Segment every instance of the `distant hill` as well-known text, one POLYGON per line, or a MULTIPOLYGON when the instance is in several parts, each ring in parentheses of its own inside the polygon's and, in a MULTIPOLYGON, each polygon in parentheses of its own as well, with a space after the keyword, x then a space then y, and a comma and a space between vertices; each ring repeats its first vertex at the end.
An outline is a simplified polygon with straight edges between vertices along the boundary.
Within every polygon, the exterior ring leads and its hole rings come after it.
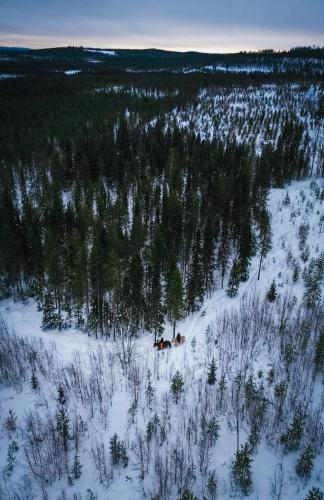
POLYGON ((113 70, 130 71, 168 71, 188 73, 193 72, 262 72, 284 73, 291 72, 310 74, 324 74, 324 48, 308 47, 297 47, 287 51, 277 52, 271 49, 257 52, 243 52, 223 54, 215 53, 205 53, 192 51, 186 52, 167 51, 153 48, 143 49, 128 49, 67 46, 54 48, 34 49, 11 47, 0 47, 0 72, 7 73, 13 72, 28 73, 55 71, 77 70, 89 73, 100 73, 113 70))
POLYGON ((28 51, 33 50, 29 48, 17 47, 12 47, 0 46, 0 51, 3 52, 19 52, 28 51))

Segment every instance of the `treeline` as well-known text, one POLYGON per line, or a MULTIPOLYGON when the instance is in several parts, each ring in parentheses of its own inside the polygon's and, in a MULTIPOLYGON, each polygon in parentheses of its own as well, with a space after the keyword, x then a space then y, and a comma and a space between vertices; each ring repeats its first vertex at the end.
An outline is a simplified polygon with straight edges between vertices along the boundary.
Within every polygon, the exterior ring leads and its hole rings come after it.
POLYGON ((213 54, 194 52, 179 52, 150 49, 139 50, 133 49, 116 49, 117 56, 110 57, 100 52, 90 52, 82 47, 70 47, 17 51, 13 52, 2 47, 1 52, 7 59, 0 61, 0 68, 18 68, 18 72, 28 72, 51 71, 67 69, 72 66, 87 70, 92 73, 99 73, 103 70, 107 71, 118 70, 124 71, 130 69, 138 71, 181 71, 184 67, 197 68, 212 65, 234 65, 259 64, 278 65, 278 72, 281 64, 285 60, 289 73, 293 74, 304 73, 311 76, 314 72, 310 64, 305 72, 304 64, 308 59, 322 61, 324 56, 324 48, 297 47, 288 51, 275 51, 270 49, 257 52, 244 52, 224 54, 213 54), (291 63, 297 56, 300 60, 300 66, 291 63), (101 64, 93 64, 93 60, 98 62, 101 64))
POLYGON ((270 220, 266 207, 267 191, 271 185, 280 186, 292 178, 299 178, 308 173, 308 161, 302 147, 302 129, 297 125, 287 122, 276 148, 267 147, 257 159, 247 146, 215 141, 203 141, 193 133, 179 130, 175 127, 167 131, 162 119, 150 126, 119 117, 114 124, 99 129, 94 121, 72 138, 48 140, 47 148, 32 156, 32 161, 3 162, 1 166, 0 211, 0 271, 2 298, 12 295, 16 298, 34 297, 43 313, 43 328, 61 328, 73 324, 101 336, 115 336, 121 326, 127 326, 134 334, 144 327, 157 334, 161 332, 166 317, 175 324, 185 314, 199 309, 204 296, 213 290, 216 268, 220 279, 216 286, 223 286, 226 275, 230 273, 229 296, 235 296, 240 282, 248 279, 250 258, 259 251, 261 261, 271 244, 270 220))

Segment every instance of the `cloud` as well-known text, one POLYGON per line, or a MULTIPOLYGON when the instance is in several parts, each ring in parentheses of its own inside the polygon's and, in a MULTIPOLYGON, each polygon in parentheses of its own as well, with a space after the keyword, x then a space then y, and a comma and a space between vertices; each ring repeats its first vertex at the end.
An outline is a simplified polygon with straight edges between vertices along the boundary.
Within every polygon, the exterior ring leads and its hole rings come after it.
POLYGON ((156 47, 186 50, 229 51, 245 49, 268 48, 288 48, 295 45, 324 44, 323 26, 324 12, 324 2, 320 0, 200 0, 159 0, 53 0, 49 2, 38 0, 1 0, 0 13, 0 40, 2 44, 28 45, 34 47, 64 45, 74 43, 88 46, 117 47, 156 47))

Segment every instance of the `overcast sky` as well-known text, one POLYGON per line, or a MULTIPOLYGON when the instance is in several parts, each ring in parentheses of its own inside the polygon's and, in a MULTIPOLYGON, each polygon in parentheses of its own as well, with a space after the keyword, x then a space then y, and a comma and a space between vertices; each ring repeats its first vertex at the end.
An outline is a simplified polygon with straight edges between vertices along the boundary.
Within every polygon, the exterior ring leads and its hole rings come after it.
POLYGON ((153 47, 180 50, 196 50, 212 52, 227 52, 268 48, 283 49, 298 45, 324 45, 324 0, 0 0, 0 45, 21 46, 36 48, 69 45, 82 45, 91 47, 114 48, 138 48, 153 47))

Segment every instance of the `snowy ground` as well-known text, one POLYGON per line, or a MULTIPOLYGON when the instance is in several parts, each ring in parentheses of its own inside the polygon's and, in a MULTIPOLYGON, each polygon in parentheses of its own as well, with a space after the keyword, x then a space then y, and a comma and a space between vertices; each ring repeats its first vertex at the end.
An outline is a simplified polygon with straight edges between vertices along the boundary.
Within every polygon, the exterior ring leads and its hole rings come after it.
POLYGON ((296 84, 279 85, 273 84, 264 84, 266 85, 243 87, 239 86, 202 89, 198 96, 197 105, 189 105, 183 110, 176 109, 168 115, 168 120, 176 122, 179 127, 186 128, 192 127, 204 139, 218 138, 224 141, 230 140, 255 146, 257 152, 260 152, 263 144, 268 143, 276 144, 278 138, 286 121, 297 121, 304 125, 311 140, 309 155, 312 159, 314 152, 314 143, 318 153, 323 148, 324 138, 323 121, 317 120, 317 112, 319 100, 322 93, 320 86, 296 84))
MULTIPOLYGON (((42 418, 56 411, 57 386, 69 387, 68 400, 70 414, 77 412, 87 424, 79 450, 80 460, 83 467, 81 477, 68 487, 66 478, 57 480, 46 488, 49 500, 68 498, 90 499, 88 488, 97 495, 97 500, 137 500, 151 497, 158 492, 158 469, 168 469, 172 475, 174 449, 183 451, 187 472, 192 471, 187 483, 200 499, 209 497, 198 469, 199 457, 198 445, 193 441, 184 442, 191 423, 200 421, 200 412, 205 408, 208 415, 216 414, 220 427, 220 435, 216 443, 208 452, 208 470, 215 470, 218 483, 217 498, 226 500, 234 495, 230 479, 230 470, 236 447, 235 421, 230 402, 230 388, 237 370, 246 370, 246 375, 253 373, 258 384, 265 381, 266 374, 274 366, 279 370, 278 354, 275 348, 266 347, 267 332, 259 331, 259 338, 252 339, 253 350, 245 353, 238 347, 234 333, 232 338, 223 338, 223 322, 243 309, 249 310, 251 301, 263 300, 272 280, 276 281, 279 305, 287 294, 293 308, 302 302, 304 290, 302 272, 312 257, 318 257, 324 249, 324 211, 319 191, 324 189, 324 179, 318 179, 311 189, 311 181, 294 182, 285 189, 272 189, 269 198, 269 209, 272 215, 273 247, 263 262, 260 281, 257 280, 258 255, 252 260, 249 280, 240 286, 238 297, 230 299, 224 290, 217 288, 210 298, 206 299, 201 310, 180 322, 176 330, 186 337, 186 344, 158 353, 152 349, 152 335, 146 335, 136 340, 130 348, 131 354, 130 368, 122 370, 122 345, 89 338, 85 334, 72 329, 63 331, 42 331, 40 315, 34 303, 14 303, 9 300, 0 303, 0 312, 9 329, 30 342, 44 357, 47 350, 46 370, 37 372, 40 383, 40 392, 31 391, 28 377, 20 388, 2 387, 0 394, 0 471, 5 467, 9 441, 15 439, 19 446, 15 468, 10 479, 1 476, 4 498, 28 498, 9 495, 22 480, 27 492, 26 473, 32 478, 32 488, 37 492, 33 498, 42 498, 40 483, 31 476, 24 458, 25 435, 24 422, 28 410, 37 411, 42 418), (130 461, 127 468, 112 469, 109 465, 109 480, 100 482, 92 451, 98 442, 105 445, 105 456, 109 457, 109 441, 114 432, 127 444, 130 461), (82 396, 73 387, 72 366, 84 377, 84 384, 90 386, 96 377, 102 388, 102 408, 88 394, 81 403, 82 396), (222 374, 229 388, 222 403, 213 386, 206 387, 206 372, 212 356, 216 359, 218 383, 222 374), (152 441, 149 450, 144 445, 147 424, 156 411, 168 437, 161 443, 159 436, 152 441), (177 405, 173 403, 170 393, 170 379, 177 369, 182 374, 185 382, 185 392, 177 405), (301 224, 308 224, 308 261, 302 262, 299 249, 298 230, 301 224), (17 415, 18 430, 10 437, 2 426, 10 407, 17 415), (145 397, 148 368, 157 394, 149 409, 145 397), (140 446, 145 448, 144 479, 140 479, 140 446), (292 278, 295 265, 300 267, 299 278, 295 283, 292 278), (135 395, 137 399, 137 408, 133 415, 129 412, 135 395), (251 361, 247 369, 247 355, 251 361)), ((303 499, 311 486, 317 486, 324 490, 324 462, 323 447, 315 459, 312 477, 307 481, 297 478, 294 470, 297 453, 284 454, 281 445, 270 440, 265 429, 257 452, 253 457, 253 491, 248 498, 261 500, 270 498, 303 499), (282 485, 281 497, 275 489, 275 480, 282 485)), ((310 405, 314 415, 318 410, 322 432, 324 423, 323 408, 324 393, 322 380, 317 380, 312 390, 310 405)), ((179 495, 171 481, 161 498, 179 499, 179 495)), ((240 426, 240 443, 244 443, 249 433, 247 421, 243 417, 240 426)), ((171 325, 166 325, 164 339, 172 338, 171 325)), ((273 317, 281 308, 273 308, 273 317)))

